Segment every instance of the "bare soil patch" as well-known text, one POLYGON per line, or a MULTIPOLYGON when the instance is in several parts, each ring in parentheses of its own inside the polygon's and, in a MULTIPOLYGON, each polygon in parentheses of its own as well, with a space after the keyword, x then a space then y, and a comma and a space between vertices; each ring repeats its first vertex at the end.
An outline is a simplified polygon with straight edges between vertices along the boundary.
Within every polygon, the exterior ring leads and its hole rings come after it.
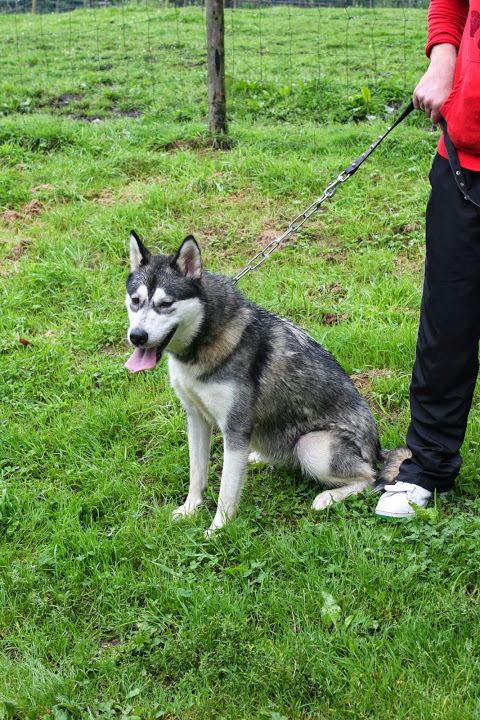
POLYGON ((162 144, 155 143, 153 149, 170 152, 174 152, 187 149, 196 151, 203 150, 230 150, 233 146, 233 140, 227 136, 223 137, 214 136, 206 138, 200 137, 189 139, 178 139, 162 144))
POLYGON ((385 409, 381 407, 374 397, 372 390, 376 379, 384 377, 389 377, 392 375, 392 371, 387 369, 372 369, 359 373, 355 373, 350 376, 356 388, 372 409, 379 415, 386 415, 385 409))
POLYGON ((80 94, 70 94, 66 93, 54 98, 50 99, 48 103, 49 107, 53 109, 60 108, 67 106, 71 103, 83 99, 84 95, 80 94))
POLYGON ((15 244, 7 253, 7 258, 11 260, 17 260, 23 256, 29 247, 34 241, 32 238, 22 237, 15 244))

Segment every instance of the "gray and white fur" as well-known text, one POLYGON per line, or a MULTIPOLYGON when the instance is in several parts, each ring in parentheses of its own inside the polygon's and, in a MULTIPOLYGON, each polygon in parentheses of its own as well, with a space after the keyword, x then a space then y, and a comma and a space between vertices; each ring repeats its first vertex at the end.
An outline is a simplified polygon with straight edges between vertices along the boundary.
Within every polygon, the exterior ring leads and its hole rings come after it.
POLYGON ((167 351, 170 380, 186 411, 190 460, 190 487, 184 503, 173 512, 176 517, 192 515, 202 503, 207 482, 212 430, 217 426, 223 435, 224 459, 217 510, 209 531, 218 530, 237 511, 249 461, 258 461, 300 470, 326 487, 313 501, 313 509, 320 510, 373 484, 378 464, 388 466, 388 480, 393 480, 401 461, 410 453, 406 450, 381 451, 376 425, 372 413, 347 374, 329 352, 297 326, 259 307, 241 295, 230 278, 204 271, 198 246, 192 235, 187 237, 175 255, 153 256, 133 231, 130 237, 130 274, 127 281, 127 306, 130 322, 128 339, 136 349, 127 366, 133 372, 155 366, 163 352, 167 351))

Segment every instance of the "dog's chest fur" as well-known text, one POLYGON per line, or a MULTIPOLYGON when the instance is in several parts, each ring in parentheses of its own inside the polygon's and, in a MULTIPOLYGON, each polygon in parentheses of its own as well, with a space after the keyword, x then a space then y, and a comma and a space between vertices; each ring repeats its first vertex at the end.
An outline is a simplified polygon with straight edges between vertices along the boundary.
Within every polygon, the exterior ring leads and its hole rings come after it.
POLYGON ((232 381, 228 382, 202 381, 198 379, 198 375, 194 368, 179 361, 170 355, 168 359, 168 364, 171 384, 188 413, 195 409, 210 422, 216 424, 222 431, 226 426, 228 417, 234 405, 237 394, 236 384, 232 381))

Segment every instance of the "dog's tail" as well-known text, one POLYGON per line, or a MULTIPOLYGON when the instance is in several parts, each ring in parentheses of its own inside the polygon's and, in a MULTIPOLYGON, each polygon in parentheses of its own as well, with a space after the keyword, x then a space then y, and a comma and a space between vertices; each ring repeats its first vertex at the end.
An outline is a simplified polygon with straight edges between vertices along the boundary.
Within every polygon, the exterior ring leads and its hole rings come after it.
POLYGON ((406 447, 399 447, 392 450, 382 450, 380 457, 382 467, 372 488, 375 491, 380 491, 384 489, 386 485, 394 483, 399 472, 400 466, 404 460, 410 458, 412 454, 410 450, 406 447))

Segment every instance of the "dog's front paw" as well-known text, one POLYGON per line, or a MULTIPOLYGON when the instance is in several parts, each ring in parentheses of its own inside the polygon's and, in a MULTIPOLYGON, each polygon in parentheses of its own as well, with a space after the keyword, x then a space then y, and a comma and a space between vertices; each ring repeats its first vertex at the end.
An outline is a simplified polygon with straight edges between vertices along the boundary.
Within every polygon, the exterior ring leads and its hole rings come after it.
POLYGON ((184 504, 172 511, 172 518, 177 519, 187 516, 187 512, 184 504))
POLYGON ((204 532, 205 537, 211 536, 217 532, 224 527, 229 518, 225 515, 218 512, 217 513, 212 522, 209 529, 204 532))
POLYGON ((200 502, 193 503, 188 501, 188 498, 185 503, 173 511, 172 516, 175 519, 182 518, 194 515, 198 510, 200 506, 200 502))
POLYGON ((222 529, 224 525, 219 525, 212 523, 212 524, 209 528, 209 529, 204 531, 204 537, 210 537, 216 534, 220 530, 222 529))

